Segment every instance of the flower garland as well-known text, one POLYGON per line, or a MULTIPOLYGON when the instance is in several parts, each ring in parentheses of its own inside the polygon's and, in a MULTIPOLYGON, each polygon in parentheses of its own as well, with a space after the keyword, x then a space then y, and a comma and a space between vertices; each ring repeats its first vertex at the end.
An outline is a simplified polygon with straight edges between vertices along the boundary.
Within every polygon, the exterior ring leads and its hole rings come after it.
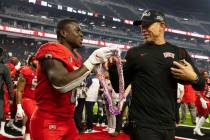
MULTIPOLYGON (((104 93, 107 100, 109 106, 109 110, 113 115, 117 115, 120 114, 121 109, 121 105, 123 104, 119 103, 124 99, 124 95, 123 95, 125 90, 124 89, 124 84, 123 69, 121 61, 118 61, 116 62, 118 74, 119 80, 119 93, 115 93, 119 95, 115 101, 114 100, 112 95, 114 91, 112 88, 110 91, 109 85, 108 87, 107 81, 105 77, 106 67, 105 69, 105 64, 101 64, 98 68, 97 70, 99 77, 100 82, 104 90, 104 93)), ((114 55, 115 56, 120 60, 121 60, 121 51, 119 50, 115 52, 114 55)))

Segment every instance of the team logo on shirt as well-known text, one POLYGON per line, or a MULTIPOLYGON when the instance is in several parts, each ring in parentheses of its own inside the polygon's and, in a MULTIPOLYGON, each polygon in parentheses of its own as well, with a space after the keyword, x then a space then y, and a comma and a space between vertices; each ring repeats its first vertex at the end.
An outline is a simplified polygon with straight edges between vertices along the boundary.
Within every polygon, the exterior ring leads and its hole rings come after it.
POLYGON ((175 56, 175 54, 170 52, 165 52, 163 54, 165 59, 166 58, 174 58, 175 56))
POLYGON ((148 54, 146 53, 140 53, 140 56, 143 57, 148 54))
POLYGON ((50 124, 49 126, 49 130, 55 130, 56 129, 56 125, 54 124, 50 124))
POLYGON ((74 71, 75 70, 79 69, 79 67, 75 66, 73 66, 74 71))

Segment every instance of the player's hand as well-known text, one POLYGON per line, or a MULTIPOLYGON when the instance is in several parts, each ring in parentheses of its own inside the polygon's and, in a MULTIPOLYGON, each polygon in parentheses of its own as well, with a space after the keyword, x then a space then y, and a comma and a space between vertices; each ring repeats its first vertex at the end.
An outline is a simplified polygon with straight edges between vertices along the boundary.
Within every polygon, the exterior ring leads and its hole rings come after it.
POLYGON ((22 108, 21 104, 17 104, 17 109, 16 116, 16 120, 22 120, 24 118, 25 114, 23 109, 22 108))
POLYGON ((96 64, 103 63, 107 61, 109 57, 113 55, 116 50, 117 52, 117 48, 103 47, 105 48, 101 48, 96 50, 92 53, 90 57, 92 64, 96 64))
POLYGON ((202 107, 205 109, 207 109, 208 108, 207 103, 208 102, 201 97, 200 99, 202 107))
POLYGON ((108 47, 104 47, 99 49, 98 49, 93 52, 85 62, 84 65, 85 65, 87 69, 92 70, 95 64, 96 65, 102 63, 103 63, 107 62, 110 57, 117 51, 117 48, 113 47, 114 48, 108 47))
POLYGON ((13 105, 13 101, 11 100, 9 100, 10 107, 11 106, 13 105))
POLYGON ((174 67, 171 68, 171 72, 174 78, 186 81, 192 81, 196 80, 197 76, 197 75, 194 70, 191 64, 184 60, 179 61, 181 62, 174 61, 173 63, 174 67))
POLYGON ((177 101, 177 103, 181 103, 182 99, 180 98, 178 98, 177 101))

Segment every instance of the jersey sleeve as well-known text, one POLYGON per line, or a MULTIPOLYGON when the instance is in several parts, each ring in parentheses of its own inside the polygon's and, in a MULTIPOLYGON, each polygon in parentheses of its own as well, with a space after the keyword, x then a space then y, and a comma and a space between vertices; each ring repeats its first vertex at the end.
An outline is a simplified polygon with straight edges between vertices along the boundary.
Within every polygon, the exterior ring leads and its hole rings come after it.
POLYGON ((17 70, 16 70, 14 65, 10 63, 9 63, 7 64, 6 64, 9 69, 10 73, 10 76, 13 77, 16 75, 17 70))
POLYGON ((21 74, 25 77, 30 73, 29 68, 26 66, 24 66, 20 68, 19 73, 20 74, 21 74))
POLYGON ((47 43, 43 45, 42 45, 38 51, 37 52, 35 56, 35 60, 36 58, 39 62, 40 61, 43 59, 56 59, 64 63, 66 67, 69 67, 67 68, 71 70, 75 69, 73 68, 75 64, 74 64, 73 60, 73 56, 67 48, 60 44, 56 43, 47 43))

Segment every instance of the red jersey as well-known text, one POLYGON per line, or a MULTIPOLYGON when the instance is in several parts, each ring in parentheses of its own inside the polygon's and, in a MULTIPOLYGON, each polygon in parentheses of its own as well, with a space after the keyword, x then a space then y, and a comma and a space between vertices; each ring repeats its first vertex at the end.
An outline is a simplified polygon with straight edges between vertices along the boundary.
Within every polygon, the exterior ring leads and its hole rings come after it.
POLYGON ((184 85, 184 95, 182 99, 182 102, 185 103, 194 103, 196 99, 196 92, 191 85, 184 85))
MULTIPOLYGON (((199 91, 201 97, 203 98, 210 103, 210 96, 209 98, 210 92, 210 85, 209 87, 208 83, 206 83, 203 91, 199 91)), ((200 99, 197 95, 197 97, 200 102, 199 98, 200 99)))
MULTIPOLYGON (((37 104, 38 110, 36 111, 41 112, 42 112, 42 116, 40 117, 43 117, 51 119, 66 120, 72 118, 73 118, 74 111, 75 105, 71 103, 70 104, 71 92, 65 93, 61 93, 54 89, 47 77, 46 73, 41 70, 41 66, 40 63, 38 65, 37 74, 38 84, 35 91, 35 97, 37 104)), ((44 58, 53 58, 58 60, 61 61, 69 72, 73 71, 81 67, 82 61, 81 56, 76 52, 74 52, 78 55, 76 59, 73 54, 70 51, 70 50, 61 44, 55 43, 47 43, 42 45, 36 54, 35 57, 39 62, 43 59, 44 58)))
POLYGON ((8 63, 6 64, 10 71, 10 77, 13 79, 15 77, 17 70, 15 68, 14 64, 10 63, 8 63))
POLYGON ((33 70, 30 66, 24 65, 26 66, 21 67, 19 71, 19 73, 23 75, 23 76, 26 81, 26 82, 23 95, 22 96, 23 98, 27 98, 34 99, 35 93, 35 88, 37 84, 37 78, 35 70, 33 70))
POLYGON ((195 102, 196 108, 197 106, 197 111, 198 115, 202 116, 207 115, 209 114, 210 110, 210 99, 209 95, 208 95, 210 91, 209 90, 210 87, 209 86, 207 82, 206 84, 203 91, 199 91, 199 95, 205 100, 207 101, 207 104, 208 108, 206 109, 205 110, 202 106, 201 100, 200 102, 200 98, 198 95, 195 102))

